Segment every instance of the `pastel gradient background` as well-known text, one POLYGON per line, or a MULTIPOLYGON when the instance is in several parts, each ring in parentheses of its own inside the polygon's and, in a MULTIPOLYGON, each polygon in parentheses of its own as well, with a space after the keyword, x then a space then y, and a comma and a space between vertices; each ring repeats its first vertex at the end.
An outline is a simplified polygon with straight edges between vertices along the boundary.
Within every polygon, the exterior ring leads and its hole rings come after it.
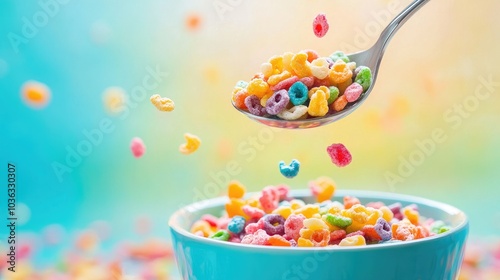
MULTIPOLYGON (((152 226, 149 234, 168 240, 167 219, 174 210, 185 204, 223 194, 228 178, 240 180, 250 190, 258 190, 269 184, 286 183, 293 188, 305 188, 310 180, 326 175, 332 177, 340 189, 362 189, 411 194, 449 203, 465 211, 470 216, 471 238, 497 237, 500 230, 500 168, 500 129, 500 67, 500 22, 498 1, 430 1, 401 28, 389 44, 383 59, 376 85, 367 101, 352 115, 332 125, 308 130, 270 129, 248 119, 232 108, 230 94, 236 81, 250 78, 270 56, 288 51, 315 49, 322 56, 337 50, 353 52, 371 47, 384 25, 412 1, 355 0, 351 1, 117 1, 7 1, 0 3, 0 152, 2 181, 0 211, 5 215, 7 162, 16 163, 20 222, 17 232, 36 239, 47 225, 60 224, 67 233, 62 248, 32 252, 39 270, 57 260, 65 246, 70 246, 77 234, 97 220, 106 221, 112 230, 113 239, 101 245, 105 249, 124 239, 141 240, 145 236, 136 233, 137 220, 146 217, 152 226), (50 88, 53 97, 45 108, 32 108, 21 98, 21 87, 28 79, 42 82, 50 88), (87 140, 85 133, 98 129, 103 120, 113 128, 78 161, 68 163, 68 152, 87 140), (126 112, 110 115, 103 102, 103 91, 110 86, 123 87, 129 99, 126 112), (353 162, 343 169, 332 164, 325 148, 332 143, 344 143, 353 155, 353 162), (200 150, 188 156, 178 153, 187 131, 202 138, 200 150), (316 38, 312 31, 312 20, 320 11, 327 15, 331 28, 324 38, 316 38), (153 93, 172 98, 177 106, 172 113, 159 112, 148 100, 153 93), (294 157, 302 163, 299 176, 287 180, 278 171, 278 161, 290 162, 294 157), (132 137, 141 137, 147 148, 145 155, 138 159, 132 157, 129 147, 132 137), (160 72, 156 87, 142 93, 137 89, 152 72, 160 72), (46 22, 36 16, 45 9, 41 3, 51 3, 52 13, 46 22), (185 21, 191 16, 200 19, 198 28, 189 28, 185 21), (26 20, 34 24, 36 31, 24 35, 26 20), (431 140, 435 129, 442 131, 441 141, 431 140), (68 166, 66 172, 54 169, 54 162, 68 166), (13 43, 12 33, 24 39, 13 43), (493 82, 486 88, 484 80, 493 82)), ((0 229, 0 249, 5 249, 6 227, 0 229)))

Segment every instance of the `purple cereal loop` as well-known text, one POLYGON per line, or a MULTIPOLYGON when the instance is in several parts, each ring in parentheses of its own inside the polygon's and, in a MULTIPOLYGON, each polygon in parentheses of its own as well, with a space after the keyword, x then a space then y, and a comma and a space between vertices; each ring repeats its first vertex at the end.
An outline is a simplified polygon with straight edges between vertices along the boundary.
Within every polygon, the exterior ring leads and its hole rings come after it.
POLYGON ((271 236, 277 234, 281 236, 284 235, 285 231, 284 227, 285 219, 284 217, 278 214, 268 214, 261 219, 264 223, 263 229, 265 230, 267 234, 271 236))
POLYGON ((283 111, 286 107, 287 106, 290 99, 287 91, 285 90, 280 90, 276 92, 267 100, 265 108, 268 114, 272 115, 276 115, 283 111))
POLYGON ((383 218, 379 218, 374 226, 374 228, 377 233, 383 241, 387 241, 391 239, 392 239, 392 233, 390 224, 385 220, 383 218))
POLYGON ((244 102, 248 109, 251 114, 259 116, 263 116, 266 114, 266 110, 260 103, 260 99, 255 95, 250 95, 245 98, 244 102))

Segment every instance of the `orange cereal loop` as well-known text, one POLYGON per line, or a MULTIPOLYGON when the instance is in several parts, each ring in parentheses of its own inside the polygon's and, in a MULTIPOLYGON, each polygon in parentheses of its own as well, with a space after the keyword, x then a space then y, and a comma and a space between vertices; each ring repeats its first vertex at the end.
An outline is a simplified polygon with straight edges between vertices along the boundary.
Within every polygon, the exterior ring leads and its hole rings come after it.
POLYGON ((229 203, 225 204, 225 208, 229 218, 231 218, 237 215, 239 216, 243 216, 246 219, 248 219, 248 217, 244 212, 242 208, 246 204, 244 200, 241 199, 231 198, 229 203))
POLYGON ((345 196, 343 199, 344 207, 345 209, 349 209, 353 206, 357 204, 361 204, 361 203, 358 198, 349 196, 345 196))
POLYGON ((337 85, 342 83, 346 81, 347 80, 352 78, 352 72, 344 61, 340 60, 337 60, 331 69, 329 75, 333 83, 337 84, 337 85))
POLYGON ((334 111, 338 112, 343 110, 347 104, 348 102, 345 96, 343 95, 342 95, 336 99, 331 105, 331 107, 334 111))
POLYGON ((233 97, 233 101, 235 106, 241 109, 246 110, 248 109, 246 105, 245 104, 245 100, 247 96, 248 98, 248 94, 246 90, 242 89, 234 94, 233 97))
POLYGON ((308 62, 312 62, 313 61, 319 57, 318 53, 316 51, 312 50, 308 49, 310 50, 304 50, 303 53, 304 51, 307 55, 307 60, 308 62))
POLYGON ((414 210, 410 207, 406 207, 402 209, 402 212, 405 218, 407 218, 411 223, 415 225, 419 225, 419 215, 418 211, 414 210))
POLYGON ((248 95, 255 95, 260 99, 266 95, 270 91, 269 86, 263 79, 257 78, 250 81, 247 87, 247 91, 248 95))
POLYGON ((308 77, 312 76, 312 73, 309 64, 308 66, 307 55, 306 53, 296 53, 292 58, 291 62, 291 66, 295 74, 300 78, 308 77))
POLYGON ((51 93, 49 88, 45 84, 35 81, 27 81, 22 85, 21 92, 22 98, 26 104, 34 108, 40 109, 46 106, 49 102, 51 98, 51 93))
POLYGON ((243 184, 236 180, 233 180, 229 182, 228 187, 228 197, 231 198, 242 198, 244 195, 246 191, 246 190, 243 184))
POLYGON ((274 235, 270 237, 268 241, 271 246, 275 246, 290 247, 291 245, 291 243, 283 237, 279 235, 274 235))

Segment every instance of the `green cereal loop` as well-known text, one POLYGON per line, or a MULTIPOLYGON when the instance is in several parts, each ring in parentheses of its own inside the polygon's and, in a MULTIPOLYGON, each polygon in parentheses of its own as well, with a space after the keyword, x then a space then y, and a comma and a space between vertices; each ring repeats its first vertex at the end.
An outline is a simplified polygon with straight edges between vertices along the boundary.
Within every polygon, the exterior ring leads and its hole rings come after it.
POLYGON ((359 72, 356 77, 355 82, 361 85, 363 89, 363 92, 365 92, 370 86, 372 82, 372 74, 370 68, 366 67, 363 66, 359 72))
POLYGON ((440 220, 436 220, 438 221, 434 221, 431 225, 430 228, 431 232, 438 233, 439 233, 440 229, 444 227, 445 225, 446 224, 442 221, 440 220))
POLYGON ((448 226, 444 226, 442 227, 438 230, 437 234, 439 234, 449 231, 451 228, 448 226))
POLYGON ((327 214, 326 215, 326 221, 330 224, 337 227, 344 228, 349 226, 352 224, 352 220, 351 218, 335 215, 329 213, 327 214))
POLYGON ((223 230, 219 230, 214 234, 210 236, 210 238, 223 241, 228 241, 230 237, 230 235, 227 231, 223 230))
POLYGON ((329 86, 330 94, 330 95, 327 102, 328 102, 328 105, 332 104, 339 95, 339 89, 337 87, 333 86, 331 86, 330 88, 329 86))
POLYGON ((349 56, 348 58, 342 51, 336 51, 330 55, 330 58, 335 62, 339 59, 341 59, 346 63, 350 62, 349 56))

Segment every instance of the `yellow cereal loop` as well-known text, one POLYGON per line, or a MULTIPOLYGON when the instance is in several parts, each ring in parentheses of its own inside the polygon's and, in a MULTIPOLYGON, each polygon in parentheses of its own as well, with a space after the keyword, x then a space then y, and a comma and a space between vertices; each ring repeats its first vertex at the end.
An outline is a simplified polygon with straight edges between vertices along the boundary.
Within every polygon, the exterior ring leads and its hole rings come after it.
POLYGON ((343 60, 339 59, 334 64, 330 70, 329 75, 334 84, 341 84, 347 80, 352 78, 352 71, 348 68, 346 63, 343 60))
POLYGON ((190 228, 191 233, 195 233, 199 231, 200 231, 203 233, 204 237, 207 237, 213 234, 214 232, 212 229, 212 228, 208 222, 203 220, 198 220, 192 225, 191 230, 190 228))
POLYGON ((301 237, 299 237, 297 241, 297 246, 300 247, 314 247, 314 244, 308 239, 301 237))
POLYGON ((258 78, 251 80, 248 84, 247 89, 248 95, 255 95, 259 98, 261 98, 265 96, 269 91, 269 85, 263 80, 258 78))
POLYGON ((308 109, 308 112, 310 116, 317 117, 325 116, 328 112, 329 108, 328 106, 328 102, 326 97, 326 93, 321 90, 318 90, 312 95, 308 109))
MULTIPOLYGON (((309 205, 311 204, 300 207, 292 212, 295 214, 302 214, 307 218, 312 218, 313 215, 317 213, 319 213, 319 205, 309 205)), ((293 210, 293 205, 292 208, 293 210)))
POLYGON ((283 70, 283 56, 274 56, 269 59, 269 63, 272 65, 273 69, 273 74, 278 74, 282 72, 283 70))
POLYGON ((339 84, 336 84, 336 85, 339 90, 339 91, 343 93, 346 89, 346 88, 352 84, 352 79, 347 79, 347 80, 339 84))
POLYGON ((233 180, 229 182, 228 187, 228 197, 231 198, 242 198, 244 195, 246 191, 246 189, 243 184, 236 180, 233 180))
POLYGON ((330 91, 328 87, 324 86, 319 86, 321 87, 315 87, 310 89, 308 93, 309 98, 312 98, 312 95, 318 91, 319 90, 323 90, 321 91, 325 92, 326 98, 327 100, 330 96, 330 91))
POLYGON ((291 215, 293 210, 292 209, 290 206, 280 206, 271 213, 276 214, 278 214, 282 216, 286 219, 291 215))
POLYGON ((199 147, 201 143, 201 139, 194 135, 189 133, 185 133, 184 135, 186 142, 186 143, 180 145, 179 150, 182 153, 186 155, 188 155, 196 151, 199 147))
POLYGON ((344 216, 352 219, 352 224, 346 228, 346 232, 348 233, 360 230, 366 225, 375 225, 377 219, 382 217, 382 211, 375 209, 371 207, 366 207, 360 204, 357 204, 346 210, 342 210, 341 214, 344 216))
POLYGON ((309 64, 307 60, 308 56, 306 53, 296 53, 292 58, 291 62, 291 66, 294 72, 299 78, 310 77, 312 74, 309 64))
POLYGON ((260 208, 260 203, 258 199, 254 198, 249 198, 251 199, 246 200, 246 204, 253 207, 260 208))
POLYGON ((366 241, 364 237, 361 235, 355 235, 353 236, 347 237, 343 239, 342 240, 339 244, 339 246, 362 246, 366 245, 366 241))
POLYGON ((291 73, 293 73, 293 68, 291 67, 291 63, 292 59, 295 54, 291 52, 285 52, 283 55, 283 70, 285 70, 291 73))
POLYGON ((175 107, 175 106, 174 102, 170 99, 165 97, 161 97, 159 94, 155 94, 150 97, 151 104, 152 103, 159 111, 168 112, 173 111, 175 107))
POLYGON ((265 107, 268 99, 273 95, 273 93, 271 90, 270 92, 266 94, 261 98, 260 102, 263 107, 265 107))
POLYGON ((393 212, 386 206, 383 206, 378 209, 382 212, 382 215, 383 219, 387 221, 387 222, 391 222, 394 216, 393 212))
POLYGON ((295 199, 294 199, 290 201, 290 207, 294 210, 296 210, 306 205, 305 204, 303 201, 295 199))
POLYGON ((292 75, 291 73, 285 70, 279 74, 275 74, 269 77, 268 81, 266 82, 271 86, 273 86, 286 79, 291 77, 292 75))
POLYGON ((232 198, 229 202, 225 204, 225 208, 229 218, 231 218, 237 215, 245 217, 247 219, 248 217, 244 212, 242 209, 245 204, 246 204, 244 200, 240 199, 232 198))
POLYGON ((266 62, 262 64, 261 65, 261 71, 265 78, 269 78, 270 76, 274 74, 273 71, 273 67, 271 63, 267 62, 266 62))
POLYGON ((329 72, 329 64, 328 60, 324 57, 320 58, 318 58, 311 62, 310 66, 312 75, 318 79, 324 79, 328 76, 329 72))
POLYGON ((304 227, 314 231, 316 230, 323 229, 328 229, 328 227, 326 223, 321 219, 315 218, 308 218, 310 219, 305 219, 303 222, 304 227))

